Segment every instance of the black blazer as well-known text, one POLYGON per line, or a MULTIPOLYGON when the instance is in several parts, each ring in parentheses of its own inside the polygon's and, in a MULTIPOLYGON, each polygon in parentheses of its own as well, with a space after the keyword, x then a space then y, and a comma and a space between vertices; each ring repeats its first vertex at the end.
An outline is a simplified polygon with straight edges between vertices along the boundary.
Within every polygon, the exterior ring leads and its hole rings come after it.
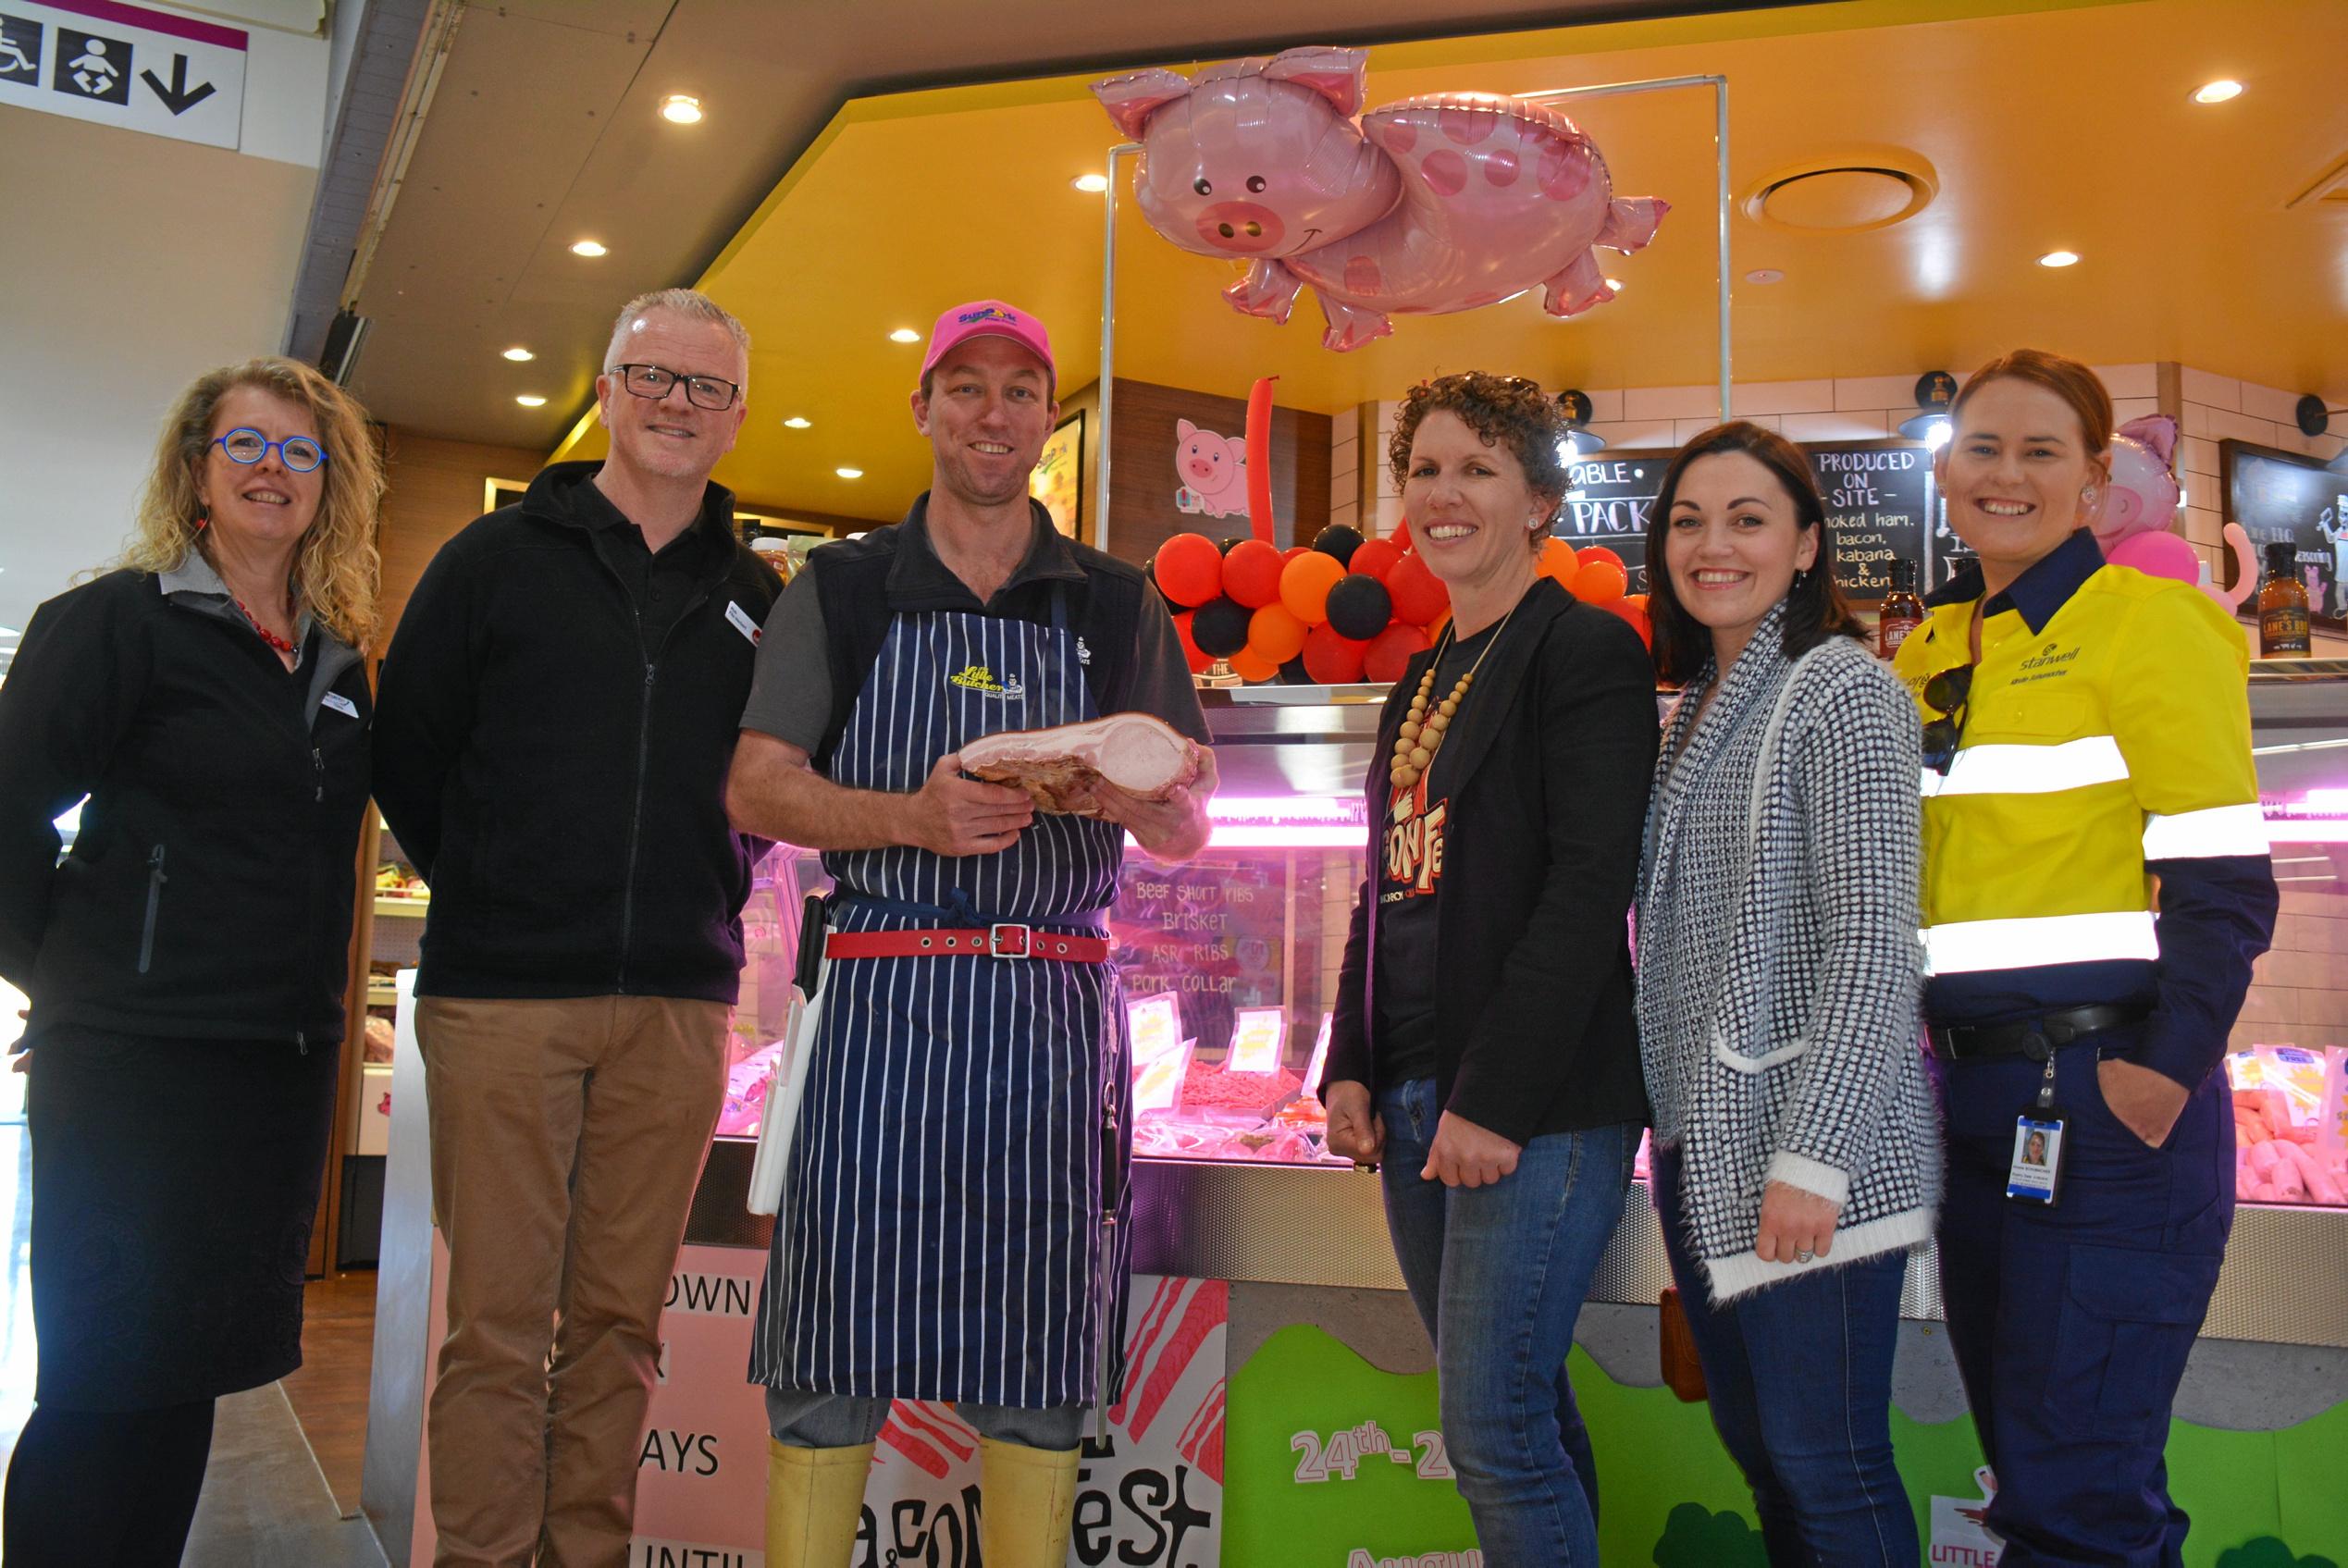
MULTIPOLYGON (((1628 925, 1658 735, 1652 668, 1637 635, 1619 616, 1579 603, 1551 580, 1537 581, 1489 655, 1446 744, 1456 748, 1442 874, 1436 885, 1438 1095, 1444 1108, 1520 1144, 1540 1135, 1648 1118, 1637 1033, 1628 925)), ((1389 788, 1387 759, 1431 651, 1415 656, 1386 701, 1368 780, 1370 871, 1356 901, 1340 977, 1325 1082, 1359 1080, 1375 1092, 1376 877, 1389 788)))

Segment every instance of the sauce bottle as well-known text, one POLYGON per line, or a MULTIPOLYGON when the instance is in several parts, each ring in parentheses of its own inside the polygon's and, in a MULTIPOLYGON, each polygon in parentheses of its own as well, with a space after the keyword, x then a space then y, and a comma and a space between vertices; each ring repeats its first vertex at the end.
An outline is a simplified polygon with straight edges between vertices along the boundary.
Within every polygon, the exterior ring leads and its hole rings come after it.
POLYGON ((1922 623, 1926 610, 1916 591, 1917 565, 1913 561, 1895 559, 1890 566, 1891 590, 1879 607, 1877 657, 1887 661, 1893 657, 1910 632, 1922 623))
POLYGON ((2305 657, 2311 653, 2310 612, 2306 588, 2295 574, 2294 547, 2290 541, 2276 541, 2265 546, 2266 574, 2257 596, 2260 657, 2305 657))

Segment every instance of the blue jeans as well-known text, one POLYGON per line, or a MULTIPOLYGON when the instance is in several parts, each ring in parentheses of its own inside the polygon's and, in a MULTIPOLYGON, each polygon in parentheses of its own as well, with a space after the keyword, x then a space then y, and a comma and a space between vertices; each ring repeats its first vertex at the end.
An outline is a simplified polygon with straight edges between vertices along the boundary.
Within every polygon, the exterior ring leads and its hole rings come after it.
POLYGON ((1900 1300, 1908 1255, 1904 1249, 1818 1270, 1716 1304, 1685 1234, 1676 1152, 1658 1145, 1650 1154, 1655 1197, 1669 1262, 1703 1370, 1714 1428, 1751 1488, 1771 1568, 1913 1568, 1921 1552, 1914 1514, 1896 1466, 1888 1417, 1900 1300))
POLYGON ((1492 1186, 1452 1189, 1421 1177, 1440 1116, 1433 1079, 1417 1079, 1386 1090, 1377 1101, 1386 1129, 1381 1186, 1400 1270, 1436 1349, 1442 1431, 1489 1568, 1598 1568, 1597 1476, 1588 1433, 1575 1403, 1565 1370, 1576 1320, 1594 1271, 1622 1216, 1637 1130, 1618 1125, 1539 1137, 1525 1147, 1515 1171, 1492 1186))

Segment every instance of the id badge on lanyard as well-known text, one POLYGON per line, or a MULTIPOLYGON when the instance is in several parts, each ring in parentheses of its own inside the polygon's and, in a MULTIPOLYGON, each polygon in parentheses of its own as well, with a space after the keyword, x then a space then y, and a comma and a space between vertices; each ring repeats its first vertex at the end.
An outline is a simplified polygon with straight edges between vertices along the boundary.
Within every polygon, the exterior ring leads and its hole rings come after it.
POLYGON ((2049 1047, 2037 1096, 2031 1107, 2017 1117, 2016 1131, 2006 1194, 2009 1200, 2054 1206, 2058 1201, 2067 1117, 2054 1099, 2056 1067, 2054 1051, 2049 1047))

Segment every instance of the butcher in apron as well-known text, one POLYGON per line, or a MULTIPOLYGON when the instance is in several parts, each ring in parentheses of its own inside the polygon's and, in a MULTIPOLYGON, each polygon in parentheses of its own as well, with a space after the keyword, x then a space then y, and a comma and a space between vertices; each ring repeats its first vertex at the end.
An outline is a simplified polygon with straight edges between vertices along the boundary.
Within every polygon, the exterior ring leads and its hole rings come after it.
POLYGON ((912 409, 933 451, 933 482, 901 525, 819 548, 768 619, 728 791, 739 829, 821 851, 834 885, 818 1025, 760 1305, 749 1377, 767 1388, 771 1445, 767 1568, 841 1568, 855 1542, 872 1447, 893 1399, 949 1401, 982 1437, 982 1547, 988 1568, 1057 1568, 1066 1561, 1083 1413, 1115 1399, 1127 1262, 1127 1031, 1106 929, 1128 832, 1156 860, 1187 860, 1205 845, 1214 761, 1162 805, 1121 799, 1116 822, 1033 811, 1025 793, 963 777, 957 752, 981 736, 1143 710, 1204 744, 1208 735, 1169 615, 1138 569, 1062 537, 1028 494, 1028 477, 1057 417, 1055 372, 1044 327, 1024 312, 991 300, 948 310, 933 328, 912 409))

